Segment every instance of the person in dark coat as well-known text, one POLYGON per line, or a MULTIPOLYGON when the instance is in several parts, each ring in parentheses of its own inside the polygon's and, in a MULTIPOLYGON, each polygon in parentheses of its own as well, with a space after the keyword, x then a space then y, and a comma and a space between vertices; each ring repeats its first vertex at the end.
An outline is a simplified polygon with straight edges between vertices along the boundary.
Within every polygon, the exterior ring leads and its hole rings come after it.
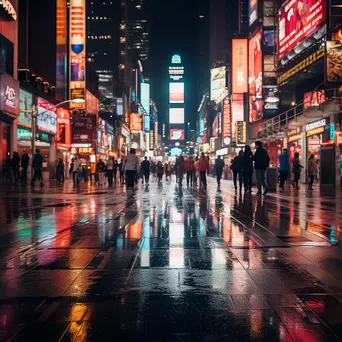
POLYGON ((220 156, 218 156, 218 157, 215 161, 215 171, 217 179, 217 184, 220 185, 221 180, 223 172, 224 164, 223 158, 222 160, 220 156))
POLYGON ((256 141, 255 143, 256 147, 256 151, 254 155, 253 159, 255 163, 254 168, 256 172, 257 186, 258 190, 257 195, 261 195, 262 193, 262 186, 264 190, 263 195, 267 195, 268 189, 265 177, 265 173, 267 169, 269 166, 270 159, 267 152, 263 147, 261 141, 256 141))
POLYGON ((40 153, 40 151, 41 150, 37 149, 32 161, 33 177, 31 182, 31 186, 34 186, 34 184, 37 179, 40 181, 40 184, 41 188, 44 184, 43 183, 42 173, 43 163, 43 157, 40 153))
POLYGON ((149 162, 147 157, 146 156, 141 164, 142 180, 143 181, 144 181, 143 176, 145 179, 145 181, 147 186, 149 185, 150 169, 150 162, 149 162))
POLYGON ((14 152, 13 155, 12 159, 11 164, 13 179, 13 183, 14 185, 17 181, 19 177, 19 173, 20 157, 18 153, 19 152, 14 152))
POLYGON ((299 153, 297 152, 296 151, 294 155, 293 166, 293 170, 294 178, 292 184, 292 186, 296 188, 297 189, 299 189, 299 185, 298 185, 301 173, 301 170, 303 167, 300 162, 299 153))
POLYGON ((64 163, 62 158, 59 158, 59 160, 57 166, 57 179, 59 183, 63 183, 64 181, 64 163))
POLYGON ((27 172, 29 164, 29 158, 30 160, 28 153, 25 152, 22 156, 21 161, 21 165, 22 169, 21 178, 22 182, 26 182, 27 180, 27 172))
POLYGON ((243 152, 244 151, 240 150, 238 156, 236 156, 232 162, 231 168, 233 173, 233 178, 235 190, 237 190, 237 178, 239 178, 240 193, 242 191, 243 179, 243 171, 242 164, 243 156, 243 152))
POLYGON ((253 165, 253 155, 251 149, 249 145, 246 145, 242 157, 241 163, 243 176, 244 184, 245 191, 251 192, 252 190, 252 185, 253 165))
POLYGON ((117 160, 114 160, 113 169, 114 183, 116 183, 117 177, 117 173, 119 168, 119 164, 117 160))

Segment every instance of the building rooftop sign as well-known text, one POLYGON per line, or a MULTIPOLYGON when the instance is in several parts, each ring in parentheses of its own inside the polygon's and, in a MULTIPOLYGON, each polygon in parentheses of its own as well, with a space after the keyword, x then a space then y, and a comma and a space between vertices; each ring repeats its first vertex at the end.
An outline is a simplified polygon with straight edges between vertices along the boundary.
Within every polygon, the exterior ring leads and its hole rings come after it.
POLYGON ((171 63, 174 64, 180 64, 182 63, 181 56, 177 54, 175 55, 173 55, 172 58, 171 63))
POLYGON ((16 21, 17 19, 17 14, 15 9, 11 2, 7 0, 0 0, 0 8, 2 8, 5 12, 11 19, 12 20, 16 21))

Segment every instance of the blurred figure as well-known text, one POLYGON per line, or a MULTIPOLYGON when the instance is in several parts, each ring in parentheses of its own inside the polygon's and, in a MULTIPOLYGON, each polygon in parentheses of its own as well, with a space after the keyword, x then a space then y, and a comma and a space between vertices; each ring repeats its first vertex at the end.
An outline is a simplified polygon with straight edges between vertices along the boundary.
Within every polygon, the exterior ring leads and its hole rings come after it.
POLYGON ((111 187, 113 186, 113 178, 114 162, 114 158, 110 157, 107 162, 107 168, 106 170, 107 174, 108 186, 111 187))
POLYGON ((194 162, 192 157, 190 156, 186 158, 184 162, 184 171, 186 172, 187 176, 187 186, 189 186, 189 184, 193 185, 194 181, 194 162))
POLYGON ((63 183, 64 181, 64 163, 62 158, 59 158, 59 160, 57 166, 57 180, 59 183, 63 183))
POLYGON ((13 179, 13 184, 17 184, 16 183, 19 177, 19 173, 20 157, 18 153, 19 152, 14 152, 13 155, 11 163, 11 167, 13 179))
POLYGON ((150 169, 150 162, 149 162, 147 157, 146 156, 141 164, 142 176, 142 182, 144 181, 144 177, 147 186, 149 185, 150 169))
POLYGON ((181 154, 176 160, 176 164, 175 165, 176 169, 176 173, 177 181, 181 186, 182 184, 182 183, 184 175, 184 158, 181 154))
POLYGON ((99 177, 99 185, 104 185, 105 180, 105 176, 106 166, 102 159, 99 159, 96 165, 97 172, 99 177))
POLYGON ((114 182, 115 184, 117 180, 117 174, 119 167, 118 161, 116 160, 114 160, 113 170, 114 182))
POLYGON ((240 192, 242 191, 243 179, 243 170, 242 166, 243 156, 243 152, 244 151, 240 150, 238 156, 237 156, 233 159, 231 167, 233 174, 233 179, 235 190, 237 190, 237 178, 239 178, 239 186, 240 192))
POLYGON ((127 188, 134 188, 134 186, 136 178, 137 173, 139 173, 139 160, 137 156, 136 155, 136 150, 133 148, 131 148, 129 153, 126 157, 123 163, 123 169, 126 174, 127 188))
POLYGON ((287 179, 290 168, 290 159, 288 153, 288 151, 285 147, 282 154, 279 154, 278 158, 279 162, 280 184, 280 188, 281 190, 285 190, 284 186, 285 184, 286 179, 287 179))
POLYGON ((308 166, 307 168, 309 180, 308 186, 308 190, 313 190, 313 186, 314 180, 318 173, 318 167, 313 155, 312 154, 309 158, 308 162, 308 166))
POLYGON ((217 179, 217 184, 220 185, 221 180, 223 172, 224 164, 223 158, 222 160, 220 156, 219 155, 215 161, 215 171, 217 179))
POLYGON ((164 171, 163 165, 161 161, 158 161, 156 167, 157 176, 158 180, 158 184, 161 184, 164 171))
POLYGON ((82 167, 80 159, 76 156, 74 157, 73 166, 73 182, 74 186, 79 186, 80 182, 81 176, 82 167))
POLYGON ((262 193, 262 187, 264 190, 263 195, 266 195, 268 193, 268 189, 265 177, 265 173, 267 169, 269 166, 270 159, 267 152, 263 147, 261 141, 256 141, 255 143, 256 147, 256 151, 254 155, 253 159, 255 163, 254 167, 256 171, 257 186, 258 190, 257 195, 261 195, 262 193))
POLYGON ((249 145, 246 145, 243 154, 241 162, 242 170, 243 174, 244 186, 246 192, 251 192, 252 190, 252 185, 253 165, 253 155, 251 149, 249 145))
POLYGON ((28 153, 25 152, 22 157, 21 160, 21 165, 22 169, 21 178, 22 182, 26 183, 27 181, 27 172, 29 164, 29 158, 30 160, 28 153))
POLYGON ((299 187, 298 185, 301 173, 301 169, 304 167, 300 164, 299 153, 297 152, 296 151, 294 155, 293 166, 293 172, 294 178, 292 184, 292 186, 296 188, 297 189, 299 189, 299 187))
POLYGON ((40 181, 40 185, 41 187, 44 186, 43 181, 42 173, 43 163, 43 157, 40 153, 40 149, 36 149, 36 153, 34 156, 32 161, 33 177, 31 182, 31 186, 34 186, 34 184, 37 179, 40 181))
POLYGON ((74 162, 75 159, 73 158, 72 157, 69 170, 69 175, 71 179, 73 176, 74 162))
POLYGON ((197 185, 197 181, 198 179, 201 185, 200 174, 199 166, 200 162, 199 164, 199 159, 200 158, 196 157, 194 165, 195 171, 195 181, 194 181, 197 185))
POLYGON ((199 163, 200 179, 201 184, 205 187, 207 186, 206 172, 208 171, 209 167, 209 161, 207 157, 205 155, 203 151, 201 154, 201 158, 199 159, 199 163))
POLYGON ((120 183, 123 184, 125 183, 125 178, 123 166, 123 162, 122 159, 118 165, 119 172, 120 178, 120 183))

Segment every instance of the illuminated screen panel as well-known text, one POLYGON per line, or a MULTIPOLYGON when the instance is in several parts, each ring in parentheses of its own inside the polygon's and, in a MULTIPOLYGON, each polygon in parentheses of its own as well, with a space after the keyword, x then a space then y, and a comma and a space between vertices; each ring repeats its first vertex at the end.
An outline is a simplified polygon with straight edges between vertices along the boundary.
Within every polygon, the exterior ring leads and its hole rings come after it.
POLYGON ((249 0, 249 25, 251 26, 258 18, 258 0, 249 0))
POLYGON ((263 95, 262 97, 263 84, 262 65, 263 63, 261 46, 262 38, 262 32, 260 29, 249 41, 249 93, 250 97, 249 98, 250 106, 249 121, 254 122, 262 117, 263 109, 263 95))
POLYGON ((178 129, 170 129, 170 140, 184 140, 185 136, 184 138, 184 129, 180 129, 176 128, 178 129))
POLYGON ((170 114, 169 120, 170 118, 170 124, 184 124, 184 108, 170 108, 169 111, 169 116, 170 114))
POLYGON ((210 94, 211 100, 213 100, 223 93, 225 89, 226 85, 226 67, 221 67, 217 68, 211 69, 211 89, 210 94))
POLYGON ((141 98, 141 104, 144 108, 146 112, 147 115, 150 115, 150 85, 146 83, 141 83, 141 95, 140 100, 141 98))
POLYGON ((57 120, 56 107, 52 104, 45 100, 41 98, 38 98, 38 107, 37 126, 39 131, 49 133, 55 135, 57 132, 57 120))
POLYGON ((308 38, 318 30, 326 18, 326 0, 307 0, 303 1, 297 0, 287 0, 280 9, 278 15, 279 20, 278 25, 278 56, 281 58, 296 47, 303 41, 308 38))
POLYGON ((184 103, 184 82, 176 83, 173 82, 169 84, 169 89, 170 93, 169 102, 174 104, 177 103, 184 103))
POLYGON ((232 42, 232 87, 233 93, 246 93, 248 90, 248 39, 233 39, 232 42))

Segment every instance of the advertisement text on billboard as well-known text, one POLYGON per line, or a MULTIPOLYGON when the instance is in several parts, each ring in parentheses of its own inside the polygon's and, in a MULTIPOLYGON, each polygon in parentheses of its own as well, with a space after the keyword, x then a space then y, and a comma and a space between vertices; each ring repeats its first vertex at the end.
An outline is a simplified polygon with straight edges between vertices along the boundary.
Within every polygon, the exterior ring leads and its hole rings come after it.
POLYGON ((236 124, 236 144, 239 145, 245 145, 247 142, 247 125, 246 121, 237 121, 236 124))
POLYGON ((38 107, 37 126, 39 131, 49 133, 55 135, 57 131, 57 119, 56 110, 55 106, 41 98, 38 98, 38 107))
POLYGON ((232 89, 233 93, 243 93, 247 92, 248 82, 248 52, 247 39, 232 39, 232 54, 233 52, 232 61, 232 89))
POLYGON ((319 29, 320 25, 326 20, 326 0, 307 0, 303 1, 297 0, 289 0, 279 9, 278 38, 278 56, 281 58, 296 47, 304 40, 308 38, 319 29))
POLYGON ((132 133, 137 133, 142 130, 142 120, 141 116, 137 113, 131 113, 130 116, 130 129, 132 133))
POLYGON ((327 49, 326 66, 326 76, 327 82, 336 82, 341 83, 342 81, 342 45, 341 41, 327 41, 326 45, 327 49))

